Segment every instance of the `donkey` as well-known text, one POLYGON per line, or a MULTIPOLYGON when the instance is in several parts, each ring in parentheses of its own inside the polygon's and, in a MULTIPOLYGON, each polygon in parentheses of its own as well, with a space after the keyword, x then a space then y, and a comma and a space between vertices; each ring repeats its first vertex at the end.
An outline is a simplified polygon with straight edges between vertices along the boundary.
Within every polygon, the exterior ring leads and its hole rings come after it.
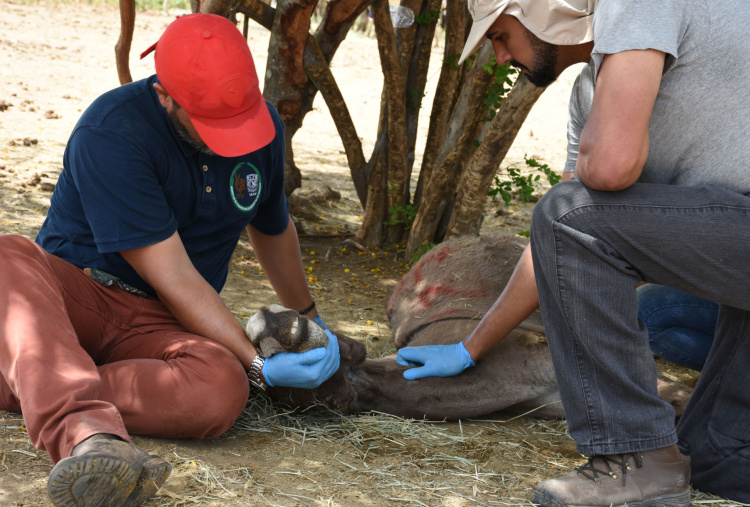
MULTIPOLYGON (((316 389, 269 388, 269 396, 295 406, 308 406, 319 403, 347 412, 377 411, 409 418, 435 420, 455 420, 481 416, 502 410, 511 413, 525 413, 544 418, 565 418, 540 315, 537 310, 478 361, 477 365, 454 377, 444 378, 428 378, 412 381, 402 378, 406 367, 396 364, 396 355, 366 360, 364 345, 337 332, 341 354, 341 366, 334 376, 316 389)), ((397 347, 457 343, 472 331, 505 287, 525 246, 525 239, 493 234, 475 238, 459 238, 447 241, 427 253, 410 270, 394 289, 387 300, 386 311, 397 347)), ((328 344, 325 333, 310 333, 316 324, 276 304, 273 308, 262 308, 249 321, 246 330, 251 341, 266 355, 279 350, 301 351, 328 344)), ((689 386, 659 377, 659 394, 673 405, 678 416, 683 412, 692 391, 689 386)))

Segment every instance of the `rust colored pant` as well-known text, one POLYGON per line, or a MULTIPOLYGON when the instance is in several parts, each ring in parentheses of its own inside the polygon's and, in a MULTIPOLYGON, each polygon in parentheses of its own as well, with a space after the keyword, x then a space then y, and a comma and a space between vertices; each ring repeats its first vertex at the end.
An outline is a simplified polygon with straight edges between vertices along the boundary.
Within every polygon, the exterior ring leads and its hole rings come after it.
POLYGON ((249 390, 246 374, 240 362, 224 347, 214 341, 186 332, 161 302, 136 296, 116 288, 105 288, 89 278, 77 267, 45 251, 35 243, 23 237, 7 235, 0 238, 0 409, 22 412, 31 442, 38 448, 46 450, 54 462, 70 455, 75 445, 94 433, 109 433, 128 439, 128 433, 160 437, 180 438, 217 436, 230 428, 246 404, 249 390))

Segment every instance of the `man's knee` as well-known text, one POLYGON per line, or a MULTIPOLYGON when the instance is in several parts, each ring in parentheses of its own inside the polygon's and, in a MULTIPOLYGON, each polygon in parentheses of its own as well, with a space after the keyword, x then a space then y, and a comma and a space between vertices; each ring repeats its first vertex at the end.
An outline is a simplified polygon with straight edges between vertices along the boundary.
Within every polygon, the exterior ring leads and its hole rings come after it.
POLYGON ((240 362, 232 356, 224 360, 217 362, 201 376, 206 380, 194 385, 192 391, 193 402, 188 410, 196 425, 196 437, 214 437, 220 435, 229 429, 245 408, 249 394, 249 384, 246 373, 240 362))
POLYGON ((229 429, 244 409, 249 396, 249 384, 245 370, 237 358, 221 345, 208 341, 190 346, 190 358, 183 358, 172 368, 182 370, 174 378, 173 382, 179 383, 174 394, 176 403, 170 403, 160 418, 162 429, 156 431, 157 436, 183 438, 193 438, 214 437, 220 435, 229 429))
POLYGON ((580 200, 580 195, 585 191, 585 187, 579 182, 570 180, 556 185, 548 190, 544 197, 536 204, 532 212, 532 231, 536 228, 547 228, 553 222, 559 219, 577 206, 580 200))
POLYGON ((8 234, 10 235, 0 235, 0 251, 5 259, 10 260, 15 257, 22 256, 26 257, 38 255, 40 251, 39 247, 31 240, 22 236, 8 234))

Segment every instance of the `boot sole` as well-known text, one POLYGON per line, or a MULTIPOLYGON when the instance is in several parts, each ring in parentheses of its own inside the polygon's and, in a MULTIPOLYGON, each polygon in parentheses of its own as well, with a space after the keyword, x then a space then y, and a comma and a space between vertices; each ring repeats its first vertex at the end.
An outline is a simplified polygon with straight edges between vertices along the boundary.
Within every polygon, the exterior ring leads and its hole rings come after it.
MULTIPOLYGON (((690 497, 689 492, 661 496, 639 502, 629 502, 622 504, 607 504, 606 507, 690 507, 690 497)), ((539 507, 605 507, 602 505, 565 504, 544 491, 538 490, 534 488, 533 503, 539 505, 539 507)))
POLYGON ((138 483, 123 507, 136 507, 141 505, 156 494, 156 493, 167 479, 171 472, 172 468, 170 464, 157 456, 150 456, 148 460, 144 463, 142 471, 138 480, 138 483))
POLYGON ((142 464, 131 465, 124 460, 111 457, 82 455, 63 459, 52 469, 47 486, 48 495, 54 507, 134 507, 140 505, 152 497, 167 478, 171 470, 171 465, 157 456, 151 456, 142 464))

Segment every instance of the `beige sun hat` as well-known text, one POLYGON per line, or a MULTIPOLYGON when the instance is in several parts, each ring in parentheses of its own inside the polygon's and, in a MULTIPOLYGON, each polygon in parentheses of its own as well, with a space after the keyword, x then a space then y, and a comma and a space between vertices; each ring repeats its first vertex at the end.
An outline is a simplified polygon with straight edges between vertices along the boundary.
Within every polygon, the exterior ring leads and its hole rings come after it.
POLYGON ((502 13, 514 16, 530 31, 542 40, 555 45, 573 45, 591 41, 593 38, 592 25, 595 0, 468 0, 468 8, 473 20, 472 26, 460 59, 459 64, 478 49, 486 40, 485 36, 490 27, 502 13))

